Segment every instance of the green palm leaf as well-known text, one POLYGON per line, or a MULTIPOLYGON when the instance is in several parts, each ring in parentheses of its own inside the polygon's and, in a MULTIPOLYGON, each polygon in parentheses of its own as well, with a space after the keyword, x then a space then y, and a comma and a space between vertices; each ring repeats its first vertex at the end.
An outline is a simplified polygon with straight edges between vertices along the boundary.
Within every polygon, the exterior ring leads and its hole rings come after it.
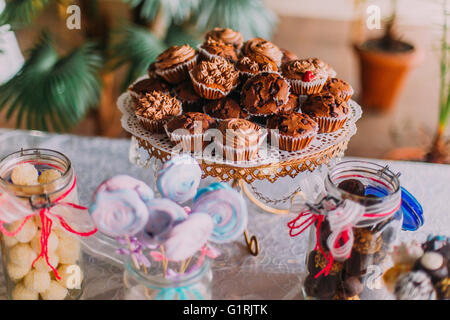
POLYGON ((184 27, 177 25, 173 24, 168 28, 166 36, 164 40, 167 46, 189 44, 191 47, 196 48, 198 44, 202 42, 203 39, 201 38, 196 30, 191 30, 190 28, 184 27))
POLYGON ((47 33, 43 33, 37 44, 29 53, 29 57, 17 75, 0 87, 0 110, 7 108, 6 118, 10 119, 15 114, 17 128, 25 124, 27 129, 48 130, 52 128, 57 131, 66 131, 80 122, 89 108, 97 103, 101 87, 98 77, 98 71, 102 64, 102 59, 96 52, 93 43, 87 43, 63 57, 59 56, 56 50, 54 41, 47 33))
POLYGON ((134 8, 140 6, 140 17, 149 21, 153 21, 160 8, 162 9, 166 19, 169 24, 173 23, 180 24, 188 18, 195 11, 196 11, 200 3, 200 0, 123 0, 128 3, 134 8))
POLYGON ((202 0, 196 16, 197 26, 198 30, 202 32, 209 30, 215 27, 229 28, 240 31, 246 39, 254 37, 260 37, 270 39, 273 30, 277 22, 277 18, 275 14, 265 6, 263 2, 259 0, 202 0))
POLYGON ((134 80, 145 73, 148 67, 156 58, 160 53, 166 49, 165 44, 146 28, 140 27, 133 25, 123 25, 122 27, 114 31, 113 42, 110 49, 111 56, 113 60, 111 68, 116 68, 123 65, 127 65, 129 68, 123 83, 122 89, 124 89, 134 80))
POLYGON ((9 24, 15 29, 23 27, 31 23, 34 18, 41 12, 49 2, 49 0, 6 0, 6 5, 3 12, 0 16, 0 25, 9 24))

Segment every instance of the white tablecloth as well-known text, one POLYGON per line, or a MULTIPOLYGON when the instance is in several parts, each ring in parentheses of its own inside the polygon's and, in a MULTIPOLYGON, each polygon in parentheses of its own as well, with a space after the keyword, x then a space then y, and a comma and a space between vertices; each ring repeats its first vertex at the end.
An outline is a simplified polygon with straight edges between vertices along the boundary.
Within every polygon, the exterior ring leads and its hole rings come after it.
MULTIPOLYGON (((222 256, 214 262, 213 299, 300 299, 301 279, 306 271, 304 264, 308 238, 306 233, 296 238, 289 238, 286 224, 293 216, 280 216, 264 213, 250 203, 249 233, 257 235, 261 246, 261 253, 257 258, 249 255, 243 239, 222 247, 222 256)), ((152 184, 154 173, 149 169, 142 169, 130 163, 128 156, 130 141, 126 139, 111 139, 62 135, 44 135, 36 134, 32 137, 26 132, 0 130, 0 157, 21 148, 34 147, 46 147, 65 153, 72 161, 77 174, 79 191, 82 204, 88 204, 93 191, 102 180, 117 174, 128 174, 152 184)), ((389 164, 392 171, 402 172, 401 182, 421 203, 425 212, 425 225, 417 232, 401 232, 400 237, 403 241, 413 239, 423 241, 429 233, 450 235, 450 212, 448 208, 450 193, 450 166, 421 163, 370 160, 382 164, 389 164)), ((122 295, 122 268, 103 259, 86 254, 87 279, 84 299, 120 299, 122 295)), ((296 188, 292 179, 285 178, 274 185, 266 185, 265 192, 289 193, 296 188)), ((0 297, 6 298, 4 285, 0 283, 0 297)), ((0 281, 4 281, 0 274, 0 281)))

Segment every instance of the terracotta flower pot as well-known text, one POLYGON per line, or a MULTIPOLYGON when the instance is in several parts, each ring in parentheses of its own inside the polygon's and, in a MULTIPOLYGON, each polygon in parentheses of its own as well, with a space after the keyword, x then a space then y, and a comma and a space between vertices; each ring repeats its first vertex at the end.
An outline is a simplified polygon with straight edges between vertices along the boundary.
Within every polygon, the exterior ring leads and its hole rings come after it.
POLYGON ((360 76, 362 92, 360 102, 363 107, 380 111, 387 111, 392 108, 402 88, 406 78, 411 68, 418 64, 421 60, 422 56, 420 50, 409 44, 403 43, 406 49, 398 52, 389 52, 366 45, 370 40, 362 45, 354 45, 354 49, 359 58, 360 66, 360 76))

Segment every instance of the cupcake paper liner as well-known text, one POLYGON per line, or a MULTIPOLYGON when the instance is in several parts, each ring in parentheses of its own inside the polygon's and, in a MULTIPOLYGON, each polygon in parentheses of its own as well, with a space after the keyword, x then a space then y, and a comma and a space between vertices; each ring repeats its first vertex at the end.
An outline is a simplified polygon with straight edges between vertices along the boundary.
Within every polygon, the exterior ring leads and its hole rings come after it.
POLYGON ((313 94, 320 93, 327 80, 326 76, 325 78, 322 79, 318 79, 314 81, 306 82, 299 80, 291 79, 287 79, 291 85, 292 92, 299 95, 309 95, 313 94))
POLYGON ((222 141, 215 139, 214 142, 215 144, 222 153, 223 158, 227 160, 238 161, 248 161, 253 159, 257 156, 262 144, 267 136, 267 131, 259 137, 256 145, 248 147, 242 148, 237 148, 233 146, 224 146, 222 141))
POLYGON ((311 132, 307 134, 302 137, 294 137, 280 134, 275 130, 271 130, 272 137, 278 140, 278 149, 291 152, 300 150, 306 148, 315 138, 317 134, 317 131, 311 132))
POLYGON ((350 100, 354 93, 354 90, 351 86, 351 91, 348 93, 347 94, 343 93, 343 98, 345 102, 348 102, 350 100))
POLYGON ((167 135, 173 144, 177 145, 181 143, 181 145, 184 151, 189 151, 193 153, 197 151, 203 151, 206 146, 210 144, 210 141, 205 141, 205 133, 197 134, 178 134, 169 132, 166 125, 164 125, 164 129, 167 135), (203 146, 201 150, 195 150, 197 145, 203 146))
POLYGON ((248 161, 253 159, 258 155, 259 147, 260 146, 256 146, 252 148, 250 148, 238 149, 233 147, 225 146, 219 142, 216 141, 215 143, 219 150, 221 150, 223 158, 227 160, 236 161, 248 161))
POLYGON ((197 48, 200 56, 200 60, 202 58, 204 58, 204 60, 211 61, 215 58, 224 58, 218 55, 212 54, 205 49, 202 48, 200 44, 197 48))
POLYGON ((234 86, 228 91, 223 91, 219 89, 215 88, 211 88, 199 82, 192 76, 192 72, 189 72, 192 81, 193 87, 197 94, 202 97, 209 100, 215 100, 220 99, 224 97, 230 93, 236 86, 234 86))
POLYGON ((136 115, 138 119, 144 128, 153 133, 164 133, 164 126, 168 121, 168 119, 158 120, 147 119, 147 118, 137 115, 136 115))
POLYGON ((346 122, 348 118, 348 117, 343 118, 339 118, 319 117, 314 117, 316 118, 312 118, 319 124, 319 133, 330 133, 338 130, 342 128, 346 122))
POLYGON ((188 72, 196 65, 198 57, 198 55, 195 56, 195 57, 190 60, 187 61, 174 67, 162 70, 157 70, 156 73, 162 77, 168 82, 174 84, 178 83, 188 78, 188 72))

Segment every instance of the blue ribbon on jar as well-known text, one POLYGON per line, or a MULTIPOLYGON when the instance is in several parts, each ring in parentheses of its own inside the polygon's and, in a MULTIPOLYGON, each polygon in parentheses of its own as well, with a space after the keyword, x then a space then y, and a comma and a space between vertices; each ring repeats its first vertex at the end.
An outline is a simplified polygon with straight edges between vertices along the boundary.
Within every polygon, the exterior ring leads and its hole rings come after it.
POLYGON ((156 300, 175 300, 175 298, 178 294, 179 299, 177 300, 190 300, 189 295, 190 294, 191 294, 198 300, 204 300, 204 298, 200 292, 197 289, 193 288, 192 289, 193 285, 189 285, 191 286, 186 286, 174 288, 167 288, 161 289, 157 296, 156 295, 156 300))

